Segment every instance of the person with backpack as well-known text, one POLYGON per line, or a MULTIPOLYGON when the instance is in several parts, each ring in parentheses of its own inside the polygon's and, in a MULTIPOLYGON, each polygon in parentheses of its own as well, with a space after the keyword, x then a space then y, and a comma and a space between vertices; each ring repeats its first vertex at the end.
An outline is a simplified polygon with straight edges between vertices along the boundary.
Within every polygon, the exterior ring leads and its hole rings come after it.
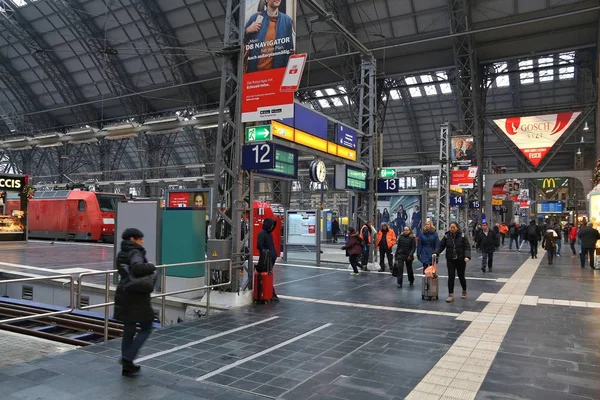
POLYGON ((541 238, 541 230, 536 224, 535 220, 531 220, 529 225, 527 229, 527 239, 529 243, 530 247, 530 254, 532 259, 537 258, 538 244, 541 238))
POLYGON ((485 274, 486 268, 486 262, 487 264, 488 270, 491 274, 493 266, 493 257, 494 251, 498 249, 500 245, 500 241, 498 235, 494 231, 489 229, 487 223, 482 223, 482 230, 475 239, 477 246, 477 248, 481 250, 482 256, 482 265, 481 269, 485 274))
POLYGON ((156 266, 148 262, 143 244, 144 235, 138 228, 127 228, 123 233, 119 252, 116 259, 117 268, 120 277, 115 296, 114 319, 123 322, 123 336, 121 346, 122 376, 132 376, 139 372, 141 367, 135 364, 134 361, 140 349, 151 334, 155 317, 154 311, 151 305, 151 296, 154 286, 156 266), (139 324, 140 331, 135 334, 139 324))
POLYGON ((553 264, 554 257, 556 254, 557 244, 560 240, 560 236, 558 234, 555 229, 549 228, 546 232, 543 237, 542 243, 542 247, 547 251, 548 257, 548 266, 553 264))
POLYGON ((581 249, 580 258, 581 268, 585 268, 586 259, 589 255, 589 263, 592 270, 596 269, 594 265, 594 259, 596 246, 596 242, 600 239, 600 234, 597 230, 593 228, 593 223, 589 222, 587 226, 583 226, 579 231, 578 235, 580 239, 581 243, 581 249))
POLYGON ((512 246, 513 242, 514 242, 516 246, 517 252, 520 252, 519 239, 519 231, 518 227, 516 223, 512 223, 509 229, 509 234, 510 238, 509 245, 509 250, 512 250, 512 246))
POLYGON ((467 262, 471 260, 471 247, 467 237, 463 235, 457 223, 452 221, 449 231, 446 233, 433 254, 433 258, 436 259, 439 257, 440 253, 446 250, 446 257, 448 272, 448 287, 449 295, 445 302, 451 303, 455 300, 453 295, 456 275, 457 273, 463 290, 461 296, 462 300, 467 298, 467 284, 465 275, 467 262))
MULTIPOLYGON (((277 252, 272 234, 276 227, 277 221, 271 218, 266 218, 263 223, 263 226, 257 237, 257 248, 261 257, 268 259, 271 264, 264 267, 268 270, 272 270, 276 262, 277 257, 279 256, 279 252, 277 252), (263 256, 262 252, 267 250, 270 252, 270 258, 263 256)), ((273 287, 273 301, 279 301, 279 299, 275 292, 275 290, 273 287)), ((260 258, 259 261, 260 264, 260 258)))
POLYGON ((522 248, 524 243, 526 244, 528 243, 527 238, 527 234, 528 228, 526 224, 522 223, 521 222, 519 229, 519 248, 522 248))
POLYGON ((349 257, 349 261, 351 265, 353 270, 352 275, 360 275, 358 268, 358 258, 363 252, 363 248, 364 244, 360 235, 353 227, 349 227, 347 231, 348 233, 348 239, 347 244, 342 247, 342 250, 346 250, 349 257))
POLYGON ((557 247, 555 256, 557 257, 561 257, 562 239, 562 230, 559 223, 555 222, 552 229, 554 230, 557 235, 557 239, 556 244, 557 247))
POLYGON ((383 223, 381 230, 377 234, 376 246, 379 250, 380 254, 380 272, 385 272, 385 261, 386 255, 388 260, 388 264, 391 270, 393 267, 393 258, 392 249, 396 242, 396 236, 393 230, 389 228, 388 223, 383 223))

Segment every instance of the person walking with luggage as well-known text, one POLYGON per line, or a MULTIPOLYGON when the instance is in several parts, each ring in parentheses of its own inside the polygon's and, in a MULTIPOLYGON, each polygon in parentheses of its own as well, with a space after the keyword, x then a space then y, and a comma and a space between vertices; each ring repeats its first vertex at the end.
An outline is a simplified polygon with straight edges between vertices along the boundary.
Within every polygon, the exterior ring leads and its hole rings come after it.
POLYGON ((362 268, 366 272, 369 259, 370 247, 372 242, 373 234, 372 230, 375 229, 371 226, 373 225, 373 221, 369 220, 366 224, 362 226, 359 234, 364 246, 361 260, 362 268))
POLYGON ((559 236, 555 230, 551 228, 546 230, 546 232, 543 237, 542 243, 542 247, 547 251, 548 257, 548 265, 552 265, 554 258, 556 254, 557 244, 560 240, 559 236))
POLYGON ((541 238, 541 232, 539 228, 536 224, 535 220, 531 220, 529 225, 527 229, 527 239, 529 243, 530 247, 530 254, 532 259, 537 258, 538 244, 541 238))
POLYGON ((358 258, 363 252, 363 247, 364 245, 359 233, 353 227, 349 227, 347 231, 348 235, 348 239, 347 244, 342 247, 342 250, 346 250, 349 257, 349 261, 353 269, 352 275, 359 275, 360 273, 358 269, 358 258))
MULTIPOLYGON (((481 250, 482 258, 482 264, 481 269, 485 274, 486 268, 486 263, 489 272, 492 273, 493 263, 493 258, 494 252, 498 249, 500 245, 500 241, 498 235, 492 230, 490 230, 487 223, 482 223, 482 230, 475 239, 477 248, 481 250)), ((512 236, 511 241, 512 243, 512 236)))
POLYGON ((581 268, 585 268, 585 261, 589 254, 589 263, 592 270, 596 269, 594 262, 594 256, 596 247, 596 243, 600 238, 600 234, 597 230, 593 228, 593 223, 589 222, 588 224, 580 229, 578 234, 581 241, 581 249, 580 258, 581 268))
POLYGON ((376 246, 379 250, 380 254, 380 272, 385 272, 385 260, 387 255, 388 264, 391 270, 393 267, 393 258, 392 249, 396 242, 396 236, 393 230, 389 228, 389 224, 383 222, 381 230, 377 234, 376 246))
POLYGON ((576 258, 577 254, 575 246, 577 240, 578 234, 578 230, 575 224, 570 224, 570 227, 568 235, 570 246, 572 253, 572 258, 576 258))
POLYGON ((116 262, 120 279, 115 293, 114 319, 123 322, 123 335, 121 347, 122 376, 132 376, 139 372, 141 368, 134 361, 140 349, 151 334, 155 314, 151 304, 151 294, 154 284, 154 278, 149 276, 155 275, 156 268, 153 264, 148 262, 143 244, 144 233, 135 228, 127 228, 122 235, 122 240, 116 262), (142 290, 138 285, 134 288, 131 284, 132 278, 136 279, 149 277, 144 283, 148 290, 142 290), (138 324, 141 330, 136 334, 138 324))
POLYGON ((439 245, 440 241, 436 230, 431 221, 427 221, 422 232, 418 237, 417 250, 417 256, 423 266, 423 274, 427 268, 433 264, 432 256, 435 251, 439 245))
POLYGON ((462 233, 457 223, 453 221, 450 225, 450 230, 444 236, 433 255, 436 260, 439 256, 446 249, 446 256, 448 271, 448 289, 449 295, 445 302, 454 302, 454 293, 455 277, 457 273, 463 290, 461 296, 462 300, 467 298, 467 284, 465 275, 466 269, 466 264, 471 258, 471 247, 467 238, 462 233))
MULTIPOLYGON (((263 223, 263 226, 257 237, 257 248, 260 254, 265 250, 269 250, 271 258, 271 266, 266 266, 272 270, 276 262, 277 257, 279 256, 279 252, 277 252, 272 234, 276 227, 277 221, 271 218, 266 218, 263 223)), ((273 301, 280 301, 273 287, 273 289, 273 301)))
POLYGON ((414 274, 412 266, 412 263, 414 259, 414 255, 416 248, 415 237, 409 227, 406 225, 402 233, 398 238, 397 243, 397 247, 395 256, 396 260, 396 267, 398 268, 397 275, 397 287, 402 288, 404 268, 404 265, 406 265, 409 283, 412 287, 414 283, 414 274))

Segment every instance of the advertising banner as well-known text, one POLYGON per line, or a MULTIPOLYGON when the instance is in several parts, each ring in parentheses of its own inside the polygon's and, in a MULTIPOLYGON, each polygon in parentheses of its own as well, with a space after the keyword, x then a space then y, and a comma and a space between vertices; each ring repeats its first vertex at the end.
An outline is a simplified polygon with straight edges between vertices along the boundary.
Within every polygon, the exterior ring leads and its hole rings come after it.
POLYGON ((536 185, 545 195, 547 199, 551 199, 567 182, 567 178, 537 178, 536 181, 536 185))
POLYGON ((451 187, 455 187, 463 189, 470 189, 474 187, 474 183, 477 175, 478 167, 470 167, 465 170, 455 170, 451 171, 451 187))
MULTIPOLYGON (((291 118, 294 114, 294 92, 289 90, 294 85, 286 80, 286 72, 290 58, 295 52, 296 39, 295 32, 297 0, 247 0, 245 4, 244 63, 244 69, 242 81, 242 122, 262 121, 283 118, 291 118)), ((296 72, 292 75, 302 74, 299 68, 292 67, 289 72, 296 72)))
POLYGON ((403 231, 406 226, 412 229, 413 233, 417 235, 421 232, 422 226, 422 214, 420 209, 421 203, 421 196, 413 195, 395 195, 393 196, 379 197, 377 203, 377 228, 379 229, 382 223, 387 223, 394 231, 398 236, 403 231))
POLYGON ((476 156, 474 147, 473 136, 455 136, 451 138, 451 161, 453 166, 468 167, 476 164, 476 156))
POLYGON ((582 112, 563 112, 563 113, 526 117, 512 117, 504 119, 493 120, 494 122, 511 140, 536 168, 556 142, 573 123, 582 112))

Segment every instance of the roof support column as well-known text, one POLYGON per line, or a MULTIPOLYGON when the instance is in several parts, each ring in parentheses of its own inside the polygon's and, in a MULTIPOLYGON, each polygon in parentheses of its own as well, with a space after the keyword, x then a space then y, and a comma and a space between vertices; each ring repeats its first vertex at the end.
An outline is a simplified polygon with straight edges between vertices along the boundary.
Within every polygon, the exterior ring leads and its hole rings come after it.
MULTIPOLYGON (((460 120, 460 126, 463 134, 473 136, 475 142, 476 156, 476 163, 479 167, 474 189, 466 192, 467 201, 478 200, 483 200, 483 179, 484 143, 483 120, 481 116, 481 110, 483 106, 483 81, 479 78, 483 75, 478 62, 474 39, 471 35, 461 35, 453 38, 453 43, 456 71, 456 89, 460 120)), ((451 34, 468 32, 470 28, 470 0, 448 0, 451 28, 451 34)), ((468 226, 468 221, 464 221, 463 229, 468 226)), ((483 201, 479 201, 482 208, 478 212, 483 209, 483 201)))

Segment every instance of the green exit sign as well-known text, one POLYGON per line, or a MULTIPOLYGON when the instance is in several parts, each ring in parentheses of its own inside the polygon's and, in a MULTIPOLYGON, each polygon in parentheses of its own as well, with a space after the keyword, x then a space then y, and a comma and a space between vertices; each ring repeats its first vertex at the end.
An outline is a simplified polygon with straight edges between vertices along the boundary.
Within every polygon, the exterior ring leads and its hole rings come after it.
POLYGON ((271 141, 272 139, 271 125, 265 125, 261 126, 246 127, 245 132, 245 139, 247 143, 253 142, 266 141, 271 141))
POLYGON ((394 169, 380 169, 379 177, 382 178, 395 178, 396 176, 396 170, 394 169))

